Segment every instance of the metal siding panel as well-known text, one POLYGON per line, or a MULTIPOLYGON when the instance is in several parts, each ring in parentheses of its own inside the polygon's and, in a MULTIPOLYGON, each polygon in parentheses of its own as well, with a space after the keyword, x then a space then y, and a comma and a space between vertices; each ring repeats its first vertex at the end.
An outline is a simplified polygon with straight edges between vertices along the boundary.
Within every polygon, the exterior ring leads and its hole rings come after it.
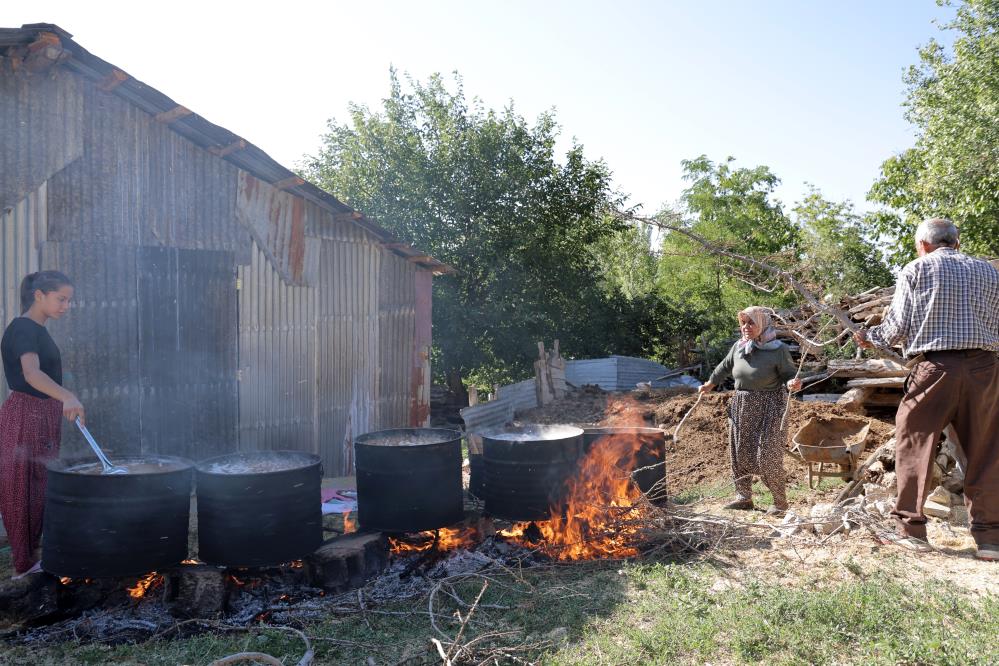
POLYGON ((318 247, 317 243, 306 241, 306 232, 308 225, 309 208, 303 199, 278 189, 258 179, 243 170, 238 173, 238 185, 236 193, 236 218, 252 236, 267 257, 286 280, 296 284, 313 284, 309 280, 315 278, 314 255, 318 247))
MULTIPOLYGON (((62 352, 65 385, 78 396, 86 409, 88 424, 109 455, 140 454, 138 346, 135 250, 124 246, 93 243, 71 243, 45 242, 42 247, 43 264, 46 268, 64 271, 75 283, 73 307, 64 318, 50 322, 49 327, 62 352)), ((75 428, 63 427, 63 457, 86 455, 89 449, 75 428)))
POLYGON ((95 240, 125 245, 142 245, 245 252, 247 233, 236 220, 235 201, 237 169, 226 161, 211 155, 120 97, 99 90, 90 81, 81 81, 83 108, 82 137, 84 143, 82 157, 51 178, 51 239, 61 241, 95 240))
POLYGON ((83 150, 82 132, 83 108, 79 79, 73 75, 58 69, 44 75, 32 75, 11 72, 5 67, 0 69, 0 210, 14 206, 49 177, 80 156, 83 150))
POLYGON ((138 249, 137 263, 139 314, 139 373, 142 389, 140 400, 142 452, 178 455, 199 459, 235 450, 237 446, 236 403, 237 399, 236 370, 237 324, 236 320, 235 259, 232 253, 143 247, 138 249))
POLYGON ((240 449, 245 450, 286 449, 315 452, 315 393, 317 389, 315 350, 316 330, 317 290, 288 284, 275 269, 255 242, 250 265, 240 269, 242 288, 240 292, 240 449), (266 308, 281 307, 278 314, 267 314, 266 308))
MULTIPOLYGON (((3 263, 0 267, 0 321, 4 327, 14 318, 21 314, 19 289, 21 280, 27 274, 40 269, 40 242, 44 237, 46 221, 46 186, 43 182, 38 189, 30 193, 8 210, 0 214, 0 257, 3 263)), ((0 399, 5 399, 9 391, 5 381, 0 386, 0 399)))
POLYGON ((319 384, 319 430, 320 452, 327 474, 351 473, 352 451, 343 447, 349 413, 352 434, 356 435, 377 428, 376 389, 377 385, 378 297, 378 274, 381 249, 371 244, 323 240, 320 256, 320 305, 317 337, 320 351, 319 384))
POLYGON ((381 336, 379 342, 379 426, 383 428, 404 427, 410 425, 410 405, 412 381, 415 369, 414 356, 416 311, 415 306, 415 267, 395 255, 382 253, 379 304, 379 327, 381 336))

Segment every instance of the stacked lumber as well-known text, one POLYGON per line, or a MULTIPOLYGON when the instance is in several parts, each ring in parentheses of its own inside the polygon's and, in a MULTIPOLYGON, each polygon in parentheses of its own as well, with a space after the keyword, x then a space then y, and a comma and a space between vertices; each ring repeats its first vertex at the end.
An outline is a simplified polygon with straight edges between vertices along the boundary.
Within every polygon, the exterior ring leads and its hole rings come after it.
POLYGON ((863 414, 875 409, 896 408, 901 400, 903 393, 903 386, 908 370, 899 363, 884 359, 833 359, 827 364, 828 371, 835 376, 849 379, 846 383, 847 391, 837 400, 838 404, 858 413, 863 414))
POLYGON ((543 406, 551 403, 556 399, 564 397, 566 393, 566 360, 560 356, 559 340, 555 339, 552 351, 546 350, 543 342, 538 342, 539 359, 534 362, 537 404, 543 406))
MULTIPOLYGON (((778 338, 795 341, 803 345, 802 352, 818 355, 820 350, 801 341, 801 337, 815 341, 825 341, 831 339, 844 332, 844 328, 841 323, 821 314, 810 304, 805 304, 797 308, 777 312, 778 327, 778 338)), ((881 323, 891 302, 894 292, 894 286, 873 288, 856 295, 848 295, 828 304, 841 310, 858 326, 871 327, 881 323)), ((841 346, 851 339, 847 334, 839 338, 841 346)))

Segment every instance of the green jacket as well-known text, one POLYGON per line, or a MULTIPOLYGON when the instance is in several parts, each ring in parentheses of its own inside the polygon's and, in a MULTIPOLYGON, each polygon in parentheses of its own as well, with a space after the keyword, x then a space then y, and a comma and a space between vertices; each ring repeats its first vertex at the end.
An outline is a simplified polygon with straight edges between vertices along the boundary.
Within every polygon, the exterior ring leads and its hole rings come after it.
POLYGON ((729 376, 734 377, 736 390, 759 391, 772 391, 780 389, 788 379, 795 377, 797 370, 786 344, 781 343, 777 349, 771 350, 754 349, 747 358, 736 352, 737 347, 734 343, 727 355, 715 369, 708 381, 717 386, 729 376))

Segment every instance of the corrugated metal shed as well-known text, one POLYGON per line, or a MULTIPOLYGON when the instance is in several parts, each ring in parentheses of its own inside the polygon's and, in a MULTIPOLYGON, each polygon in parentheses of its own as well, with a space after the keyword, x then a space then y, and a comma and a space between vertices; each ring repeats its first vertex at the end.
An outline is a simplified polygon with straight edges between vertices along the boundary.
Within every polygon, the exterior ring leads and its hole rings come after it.
POLYGON ((506 401, 510 403, 515 411, 520 411, 532 409, 538 406, 537 399, 537 390, 534 378, 513 384, 500 387, 498 392, 497 399, 506 401))
MULTIPOLYGON (((213 124, 83 49, 55 25, 40 24, 0 30, 0 250, 3 260, 0 307, 4 323, 19 313, 17 288, 24 274, 40 268, 62 269, 76 281, 75 309, 49 327, 63 349, 66 383, 84 401, 92 428, 112 453, 160 452, 200 458, 230 450, 293 449, 319 452, 328 474, 350 471, 349 436, 379 428, 423 424, 428 403, 431 275, 451 269, 398 239, 329 194, 305 182, 245 140, 213 124)), ((63 451, 71 455, 83 449, 74 432, 67 432, 63 451)))
MULTIPOLYGON (((47 234, 46 221, 47 189, 44 181, 41 186, 23 198, 10 208, 0 211, 0 279, 0 321, 6 323, 21 313, 19 290, 20 283, 25 274, 38 270, 40 244, 47 234)), ((8 391, 4 382, 0 387, 0 398, 5 399, 8 391)))
POLYGON ((595 385, 607 391, 621 391, 634 390, 638 382, 650 382, 668 373, 669 369, 658 363, 646 359, 622 356, 613 356, 606 358, 568 361, 566 365, 566 380, 574 386, 595 385))

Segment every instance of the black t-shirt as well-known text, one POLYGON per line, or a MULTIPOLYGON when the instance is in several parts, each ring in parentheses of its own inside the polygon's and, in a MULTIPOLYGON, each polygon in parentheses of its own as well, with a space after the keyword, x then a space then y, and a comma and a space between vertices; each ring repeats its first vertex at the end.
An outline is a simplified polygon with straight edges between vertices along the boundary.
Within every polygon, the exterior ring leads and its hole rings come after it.
POLYGON ((21 316, 14 319, 7 327, 0 342, 4 372, 8 386, 11 390, 26 393, 39 398, 51 397, 36 390, 27 383, 24 376, 21 361, 21 355, 33 352, 38 355, 41 370, 58 384, 62 386, 62 370, 60 350, 44 326, 40 325, 28 317, 21 316))

